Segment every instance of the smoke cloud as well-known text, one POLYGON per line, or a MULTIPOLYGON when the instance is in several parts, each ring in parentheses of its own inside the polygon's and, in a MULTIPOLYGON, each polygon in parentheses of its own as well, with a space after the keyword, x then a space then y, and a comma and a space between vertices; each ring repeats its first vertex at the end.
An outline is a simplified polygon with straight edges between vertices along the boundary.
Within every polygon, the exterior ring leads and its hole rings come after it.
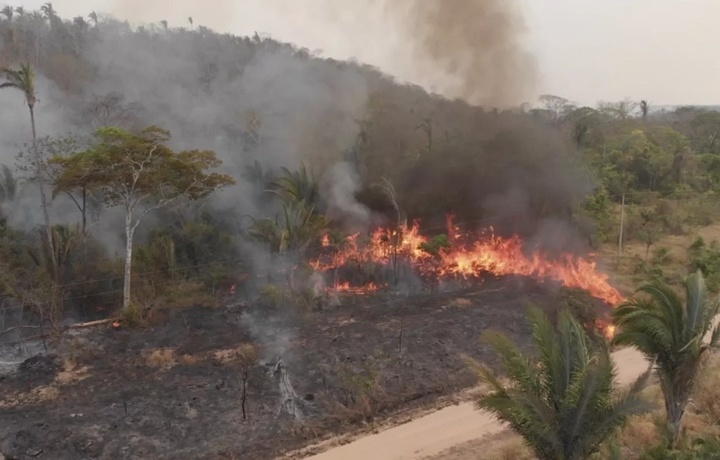
POLYGON ((534 91, 537 77, 534 59, 522 46, 522 36, 525 31, 525 25, 515 0, 387 0, 384 9, 404 31, 409 39, 409 51, 413 61, 418 67, 414 73, 432 75, 434 80, 431 84, 447 97, 461 99, 475 105, 504 108, 528 101, 534 91))
POLYGON ((312 50, 322 50, 323 54, 338 59, 353 58, 377 67, 401 80, 417 84, 450 98, 458 98, 473 104, 504 108, 530 100, 534 97, 538 75, 534 59, 525 47, 526 30, 524 19, 517 0, 314 0, 266 0, 260 4, 248 5, 244 2, 218 1, 209 9, 206 3, 195 0, 113 0, 109 11, 119 17, 157 24, 161 19, 169 20, 171 26, 191 27, 187 18, 193 16, 195 27, 201 24, 220 30, 231 30, 242 34, 267 33, 280 40, 292 42, 312 50))

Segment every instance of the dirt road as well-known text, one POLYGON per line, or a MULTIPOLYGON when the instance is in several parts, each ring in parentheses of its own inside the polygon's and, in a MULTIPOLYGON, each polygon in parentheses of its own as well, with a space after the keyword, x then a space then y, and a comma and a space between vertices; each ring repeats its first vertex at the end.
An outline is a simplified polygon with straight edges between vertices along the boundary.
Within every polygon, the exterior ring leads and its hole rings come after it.
MULTIPOLYGON (((436 455, 458 445, 501 432, 506 428, 488 413, 475 410, 471 402, 445 408, 402 425, 394 427, 380 433, 364 437, 350 443, 307 458, 306 460, 401 460, 419 459, 436 455)), ((631 383, 647 369, 648 363, 638 351, 632 348, 625 348, 612 354, 617 365, 618 373, 618 382, 623 385, 631 383)))

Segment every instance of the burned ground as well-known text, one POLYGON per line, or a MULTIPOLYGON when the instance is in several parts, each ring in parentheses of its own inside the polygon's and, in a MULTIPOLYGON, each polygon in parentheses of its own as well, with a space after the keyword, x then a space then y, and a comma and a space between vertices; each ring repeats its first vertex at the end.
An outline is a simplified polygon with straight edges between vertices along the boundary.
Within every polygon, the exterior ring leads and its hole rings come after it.
POLYGON ((169 311, 156 325, 137 329, 96 328, 65 336, 56 346, 57 357, 34 358, 0 383, 0 450, 7 458, 86 459, 141 459, 228 458, 265 459, 310 443, 321 434, 339 433, 417 405, 432 403, 435 399, 477 383, 461 357, 464 353, 493 366, 497 362, 492 351, 478 340, 481 333, 490 328, 503 331, 522 344, 529 344, 529 328, 524 317, 529 303, 553 312, 560 304, 558 293, 525 278, 488 279, 482 286, 455 292, 403 297, 388 295, 347 297, 333 310, 307 312, 291 308, 273 312, 255 311, 248 322, 250 307, 196 308, 169 311), (281 404, 278 380, 271 373, 281 353, 304 420, 293 420, 285 411, 277 415, 281 404), (237 352, 251 342, 258 347, 258 361, 244 368, 237 352), (243 420, 241 398, 243 368, 248 370, 247 420, 243 420))

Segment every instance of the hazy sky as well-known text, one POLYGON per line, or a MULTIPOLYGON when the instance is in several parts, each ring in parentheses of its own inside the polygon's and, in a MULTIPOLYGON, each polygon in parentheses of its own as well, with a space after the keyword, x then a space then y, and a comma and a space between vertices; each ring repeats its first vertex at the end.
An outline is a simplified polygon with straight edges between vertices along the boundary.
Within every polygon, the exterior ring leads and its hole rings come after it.
MULTIPOLYGON (((593 104, 599 100, 617 100, 626 97, 649 100, 656 104, 720 104, 720 24, 720 0, 518 0, 528 26, 525 43, 535 54, 542 77, 537 93, 557 94, 583 104, 593 104)), ((188 26, 187 18, 192 15, 196 25, 205 25, 219 31, 246 34, 256 31, 315 50, 322 49, 325 56, 340 58, 353 57, 377 66, 404 79, 414 79, 400 57, 403 53, 402 43, 393 39, 392 35, 364 0, 56 0, 52 3, 62 16, 86 15, 92 10, 109 13, 125 20, 155 22, 165 18, 173 26, 188 26), (332 17, 317 10, 321 4, 324 11, 334 10, 332 17)), ((18 6, 37 8, 47 0, 0 0, 18 6)))

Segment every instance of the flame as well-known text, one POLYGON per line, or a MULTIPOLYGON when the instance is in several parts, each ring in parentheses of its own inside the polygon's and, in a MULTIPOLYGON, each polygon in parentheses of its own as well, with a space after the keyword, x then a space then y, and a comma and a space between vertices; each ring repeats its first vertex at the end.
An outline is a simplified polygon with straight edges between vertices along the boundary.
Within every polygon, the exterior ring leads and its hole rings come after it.
POLYGON ((343 283, 336 283, 328 289, 333 292, 340 293, 358 295, 367 294, 378 291, 380 287, 374 283, 370 283, 366 285, 362 286, 352 286, 348 281, 343 283))
MULTIPOLYGON (((310 262, 310 266, 316 271, 328 273, 350 263, 373 263, 391 267, 401 261, 409 264, 415 272, 424 277, 437 280, 450 279, 462 280, 481 279, 484 274, 501 275, 519 275, 531 277, 540 281, 553 280, 567 287, 582 289, 613 306, 618 306, 624 298, 609 282, 607 275, 599 271, 595 261, 570 254, 564 254, 559 257, 551 258, 540 250, 526 251, 522 239, 516 235, 507 238, 495 235, 492 227, 479 233, 465 232, 453 222, 453 216, 449 215, 447 221, 448 247, 440 247, 434 255, 423 249, 423 245, 432 245, 432 239, 421 234, 419 221, 394 229, 378 228, 368 237, 357 233, 347 237, 330 251, 330 240, 326 234, 322 239, 323 255, 310 262)), ((350 282, 336 282, 331 290, 346 293, 372 292, 381 288, 377 285, 352 286, 350 282)), ((605 334, 614 334, 614 328, 610 325, 604 325, 605 334)))

